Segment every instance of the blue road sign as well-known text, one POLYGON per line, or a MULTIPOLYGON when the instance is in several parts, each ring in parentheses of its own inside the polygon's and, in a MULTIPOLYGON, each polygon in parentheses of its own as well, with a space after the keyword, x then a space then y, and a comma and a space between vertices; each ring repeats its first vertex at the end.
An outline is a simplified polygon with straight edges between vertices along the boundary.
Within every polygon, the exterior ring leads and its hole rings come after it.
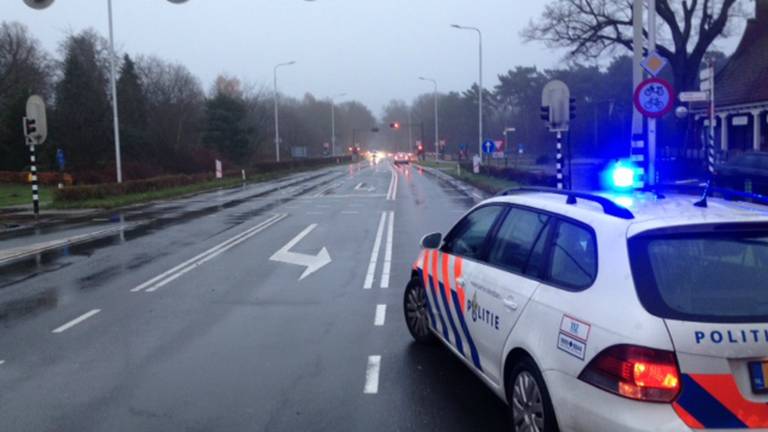
POLYGON ((64 170, 66 162, 63 150, 61 149, 57 149, 56 156, 57 163, 59 167, 60 170, 64 170))
POLYGON ((483 152, 487 154, 494 153, 496 150, 496 143, 492 140, 486 140, 483 144, 483 152))

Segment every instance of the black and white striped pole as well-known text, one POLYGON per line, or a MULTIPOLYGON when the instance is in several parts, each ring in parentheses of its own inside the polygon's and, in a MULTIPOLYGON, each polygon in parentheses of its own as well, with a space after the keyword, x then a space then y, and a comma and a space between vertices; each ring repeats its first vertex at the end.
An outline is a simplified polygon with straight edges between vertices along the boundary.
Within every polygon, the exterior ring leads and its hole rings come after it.
POLYGON ((562 131, 556 131, 557 141, 556 166, 557 189, 562 190, 564 187, 563 164, 562 135, 562 131))
POLYGON ((35 219, 39 218, 39 191, 37 171, 37 167, 35 145, 30 145, 30 161, 31 181, 32 187, 33 209, 35 219))
POLYGON ((25 144, 29 146, 30 152, 30 178, 32 186, 33 208, 34 216, 37 221, 39 214, 39 188, 37 168, 36 146, 44 143, 47 137, 47 124, 45 103, 40 96, 34 95, 27 100, 26 111, 26 117, 23 118, 23 125, 25 140, 25 144))

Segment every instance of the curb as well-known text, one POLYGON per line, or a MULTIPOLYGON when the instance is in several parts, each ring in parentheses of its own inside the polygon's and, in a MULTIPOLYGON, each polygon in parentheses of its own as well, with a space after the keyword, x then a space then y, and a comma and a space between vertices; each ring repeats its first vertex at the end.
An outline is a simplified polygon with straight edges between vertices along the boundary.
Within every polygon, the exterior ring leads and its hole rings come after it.
POLYGON ((419 165, 425 172, 447 182, 453 187, 465 195, 469 198, 473 199, 475 203, 479 203, 490 197, 491 195, 484 191, 455 178, 436 169, 419 165))
POLYGON ((118 233, 121 231, 133 228, 135 224, 127 224, 72 237, 35 244, 30 246, 11 249, 4 251, 0 251, 0 266, 8 264, 12 262, 52 250, 64 247, 86 242, 118 233))

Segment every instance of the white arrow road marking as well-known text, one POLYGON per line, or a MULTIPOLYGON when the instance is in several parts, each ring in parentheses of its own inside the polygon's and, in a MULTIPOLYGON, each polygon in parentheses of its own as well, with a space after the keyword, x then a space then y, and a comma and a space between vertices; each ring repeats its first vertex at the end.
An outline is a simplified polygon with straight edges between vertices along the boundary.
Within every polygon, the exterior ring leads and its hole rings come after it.
POLYGON ((366 372, 366 377, 364 389, 365 394, 378 394, 379 378, 381 362, 381 355, 373 355, 368 357, 368 362, 366 372))
POLYGON ((366 186, 366 184, 362 182, 355 186, 354 190, 360 190, 370 192, 374 191, 376 189, 375 186, 366 186))
POLYGON ((153 292, 158 289, 217 256, 262 231, 286 217, 286 214, 278 214, 269 218, 263 222, 219 244, 186 261, 151 279, 132 289, 131 292, 138 292, 148 288, 145 292, 153 292))
POLYGON ((306 269, 302 274, 298 280, 302 280, 313 273, 330 263, 332 260, 326 248, 324 246, 317 255, 311 255, 293 252, 289 251, 317 227, 317 224, 312 224, 305 229, 274 254, 270 259, 272 261, 282 262, 306 267, 306 269))
POLYGON ((51 332, 56 334, 61 333, 77 325, 91 317, 101 312, 101 309, 94 309, 57 328, 51 332))

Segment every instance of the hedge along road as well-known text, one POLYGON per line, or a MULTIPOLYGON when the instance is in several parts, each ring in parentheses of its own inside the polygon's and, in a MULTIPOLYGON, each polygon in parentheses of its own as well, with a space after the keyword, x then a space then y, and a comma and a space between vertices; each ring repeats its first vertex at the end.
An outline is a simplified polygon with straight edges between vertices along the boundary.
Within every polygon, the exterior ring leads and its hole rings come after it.
POLYGON ((387 165, 360 169, 353 167, 331 170, 324 176, 292 185, 227 206, 232 197, 226 193, 205 194, 186 204, 170 203, 154 210, 181 214, 181 207, 222 205, 218 210, 158 227, 141 228, 32 259, 2 268, 0 284, 0 361, 0 417, 9 430, 29 431, 170 430, 193 428, 222 431, 249 430, 503 430, 504 408, 463 365, 443 348, 414 346, 402 321, 402 291, 418 248, 418 238, 428 231, 444 231, 475 202, 436 178, 406 167, 393 171, 387 165), (269 259, 289 244, 291 253, 316 256, 325 247, 332 261, 300 281, 304 266, 269 259), (370 290, 364 287, 373 250, 377 256, 370 290), (148 281, 163 281, 162 286, 150 292, 148 281), (391 184, 397 184, 397 192, 388 194, 391 184), (379 225, 382 233, 375 248, 379 225))

